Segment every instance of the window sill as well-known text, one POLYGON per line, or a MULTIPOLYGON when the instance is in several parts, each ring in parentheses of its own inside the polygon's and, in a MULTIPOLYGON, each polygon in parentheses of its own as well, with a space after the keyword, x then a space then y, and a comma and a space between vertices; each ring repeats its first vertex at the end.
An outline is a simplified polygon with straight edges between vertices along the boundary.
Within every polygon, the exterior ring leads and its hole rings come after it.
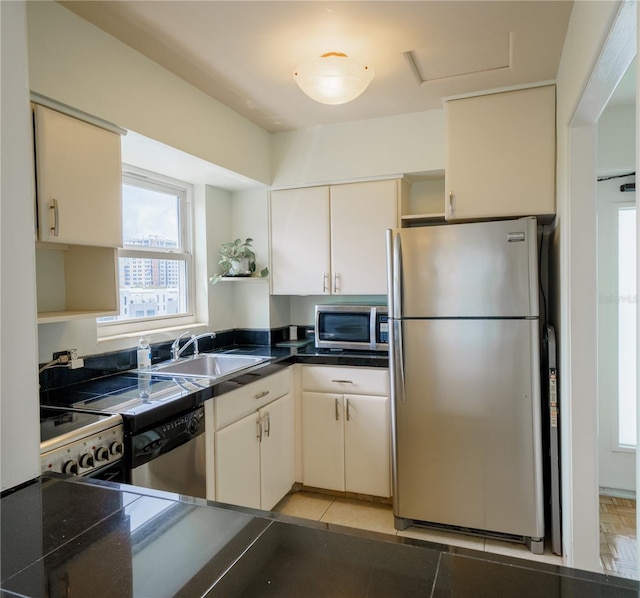
POLYGON ((97 343, 99 344, 126 339, 137 339, 142 336, 148 336, 152 335, 155 337, 165 334, 167 335, 167 340, 171 340, 177 336, 176 333, 180 333, 189 330, 195 333, 199 331, 203 332, 208 331, 208 325, 204 322, 195 322, 190 324, 182 324, 174 326, 169 326, 126 332, 110 335, 98 336, 97 343))

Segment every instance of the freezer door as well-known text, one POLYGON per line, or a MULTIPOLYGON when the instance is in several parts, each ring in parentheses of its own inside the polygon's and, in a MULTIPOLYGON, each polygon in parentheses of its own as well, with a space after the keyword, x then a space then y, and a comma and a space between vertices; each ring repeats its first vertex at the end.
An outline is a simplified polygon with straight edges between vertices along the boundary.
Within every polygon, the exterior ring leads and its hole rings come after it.
POLYGON ((402 229, 396 229, 388 234, 389 299, 390 317, 517 317, 538 316, 537 222, 535 218, 402 229))
POLYGON ((394 514, 398 517, 536 538, 544 536, 542 488, 538 324, 537 320, 413 320, 393 323, 395 338, 401 333, 404 372, 394 372, 392 393, 394 452, 394 514))

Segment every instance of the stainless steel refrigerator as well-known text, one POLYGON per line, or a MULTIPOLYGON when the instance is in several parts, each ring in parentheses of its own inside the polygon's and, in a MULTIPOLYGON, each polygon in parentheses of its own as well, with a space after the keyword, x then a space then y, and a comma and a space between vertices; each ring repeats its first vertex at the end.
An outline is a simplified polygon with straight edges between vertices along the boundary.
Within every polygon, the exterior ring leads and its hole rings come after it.
POLYGON ((543 551, 544 525, 542 477, 539 314, 536 218, 445 225, 389 230, 387 236, 393 448, 393 481, 395 528, 402 529, 417 521, 473 532, 523 540, 538 554, 543 551))

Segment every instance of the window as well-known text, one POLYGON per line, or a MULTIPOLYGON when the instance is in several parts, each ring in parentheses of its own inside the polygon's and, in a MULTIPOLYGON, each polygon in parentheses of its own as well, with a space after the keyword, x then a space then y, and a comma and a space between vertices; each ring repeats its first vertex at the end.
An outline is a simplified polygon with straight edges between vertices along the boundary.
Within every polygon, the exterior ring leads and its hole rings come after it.
POLYGON ((157 328, 187 324, 194 321, 193 262, 191 243, 191 188, 189 184, 167 178, 154 173, 126 167, 123 177, 123 249, 118 250, 119 272, 120 315, 99 318, 100 336, 108 336, 157 328))

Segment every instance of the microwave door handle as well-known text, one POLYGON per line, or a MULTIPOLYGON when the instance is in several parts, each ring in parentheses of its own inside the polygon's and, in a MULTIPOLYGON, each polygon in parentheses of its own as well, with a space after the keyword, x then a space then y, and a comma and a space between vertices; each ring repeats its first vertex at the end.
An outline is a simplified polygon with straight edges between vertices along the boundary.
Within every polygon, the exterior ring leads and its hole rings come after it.
POLYGON ((370 345, 370 349, 375 351, 377 339, 377 311, 375 307, 373 307, 370 312, 369 323, 370 345))

